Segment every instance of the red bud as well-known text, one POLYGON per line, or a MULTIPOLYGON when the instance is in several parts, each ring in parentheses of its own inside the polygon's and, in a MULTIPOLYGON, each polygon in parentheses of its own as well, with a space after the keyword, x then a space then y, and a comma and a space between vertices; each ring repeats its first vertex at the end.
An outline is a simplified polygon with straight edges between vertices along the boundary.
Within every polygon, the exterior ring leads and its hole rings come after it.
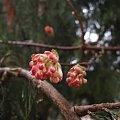
POLYGON ((49 36, 54 37, 55 33, 54 35, 54 31, 53 27, 46 25, 48 26, 45 26, 44 30, 49 36))

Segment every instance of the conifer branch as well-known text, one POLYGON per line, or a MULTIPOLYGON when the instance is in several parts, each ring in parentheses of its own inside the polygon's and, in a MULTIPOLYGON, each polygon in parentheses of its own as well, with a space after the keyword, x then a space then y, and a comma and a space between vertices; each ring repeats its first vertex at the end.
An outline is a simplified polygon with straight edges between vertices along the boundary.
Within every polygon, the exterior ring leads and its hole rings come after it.
POLYGON ((89 113, 87 112, 95 112, 104 110, 105 108, 112 109, 120 109, 120 102, 116 102, 118 103, 104 103, 98 104, 88 105, 78 106, 74 106, 73 108, 76 113, 80 115, 78 116, 83 116, 87 114, 89 113))

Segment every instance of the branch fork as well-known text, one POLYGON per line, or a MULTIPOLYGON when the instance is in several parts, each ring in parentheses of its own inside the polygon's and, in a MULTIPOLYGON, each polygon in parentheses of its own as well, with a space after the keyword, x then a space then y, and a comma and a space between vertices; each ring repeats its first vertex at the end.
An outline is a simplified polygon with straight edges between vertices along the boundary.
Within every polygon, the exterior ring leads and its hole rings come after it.
POLYGON ((35 87, 37 87, 37 89, 43 92, 48 98, 52 100, 54 104, 58 107, 61 112, 61 113, 65 118, 67 120, 80 120, 80 116, 81 117, 88 114, 89 110, 91 112, 95 112, 101 110, 105 109, 103 108, 114 109, 120 109, 120 102, 114 103, 105 103, 89 105, 79 106, 72 106, 69 101, 64 98, 51 84, 46 81, 37 80, 31 75, 29 71, 19 67, 15 68, 5 67, 0 67, 0 74, 3 74, 5 72, 10 73, 8 74, 12 75, 16 77, 19 77, 21 76, 25 78, 26 78, 32 82, 35 87), (17 75, 17 76, 16 75, 12 73, 17 72, 17 75))

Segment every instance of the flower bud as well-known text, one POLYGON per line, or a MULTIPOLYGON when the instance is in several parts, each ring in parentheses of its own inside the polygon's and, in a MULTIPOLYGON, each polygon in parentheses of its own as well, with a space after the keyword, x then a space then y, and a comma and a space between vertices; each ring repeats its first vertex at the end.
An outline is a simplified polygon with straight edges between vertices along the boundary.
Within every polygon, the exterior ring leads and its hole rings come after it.
POLYGON ((46 75, 48 78, 51 77, 52 74, 49 70, 46 74, 46 75))
POLYGON ((75 78, 77 75, 77 73, 73 72, 70 74, 70 77, 75 78))
POLYGON ((71 79, 73 78, 69 77, 67 79, 66 77, 66 82, 69 82, 73 80, 71 79))
POLYGON ((41 73, 40 80, 42 80, 42 81, 47 79, 46 73, 41 73))
POLYGON ((44 52, 46 55, 50 55, 52 53, 50 51, 46 51, 44 52))
POLYGON ((79 67, 77 65, 74 69, 76 72, 81 73, 84 71, 79 67))
POLYGON ((37 72, 35 75, 36 80, 37 79, 40 79, 40 73, 37 72))
POLYGON ((67 76, 70 76, 71 72, 69 71, 67 74, 67 76))
POLYGON ((32 57, 32 61, 37 61, 40 56, 40 54, 33 54, 32 57))
POLYGON ((62 81, 63 76, 63 72, 62 71, 61 66, 58 62, 58 67, 57 65, 58 69, 59 70, 57 70, 59 75, 58 76, 62 81))
POLYGON ((57 83, 61 80, 57 77, 50 77, 50 81, 54 83, 57 83))
POLYGON ((31 70, 32 75, 35 75, 36 73, 36 69, 34 65, 31 70))
POLYGON ((84 84, 87 83, 87 79, 83 79, 83 82, 84 84))
POLYGON ((68 82, 68 86, 73 87, 71 86, 75 87, 79 87, 80 85, 79 81, 75 80, 73 82, 72 80, 69 84, 68 82))
POLYGON ((39 67, 40 70, 43 70, 45 66, 44 64, 40 64, 39 67))
POLYGON ((33 65, 33 61, 30 61, 29 64, 30 67, 34 66, 33 65))
POLYGON ((38 59, 38 62, 43 62, 44 58, 43 60, 43 57, 40 56, 38 59))
POLYGON ((58 60, 58 59, 55 55, 51 54, 50 53, 49 58, 55 62, 59 61, 58 60))
POLYGON ((50 72, 55 73, 56 69, 54 67, 50 67, 50 72))

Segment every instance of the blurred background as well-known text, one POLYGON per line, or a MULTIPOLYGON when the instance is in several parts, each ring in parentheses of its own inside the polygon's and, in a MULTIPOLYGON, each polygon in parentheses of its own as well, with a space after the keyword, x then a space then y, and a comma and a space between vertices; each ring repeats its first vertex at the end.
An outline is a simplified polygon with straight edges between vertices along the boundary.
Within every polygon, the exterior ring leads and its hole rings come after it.
MULTIPOLYGON (((77 46, 82 44, 82 36, 81 31, 79 25, 79 21, 74 18, 71 11, 67 5, 65 0, 0 0, 0 59, 5 58, 1 65, 1 67, 7 66, 12 67, 19 66, 29 70, 30 69, 28 64, 31 58, 31 54, 36 53, 42 53, 46 50, 51 50, 47 49, 38 47, 31 47, 2 44, 2 42, 13 41, 18 41, 30 43, 34 42, 51 45, 68 46, 77 46), (44 28, 48 25, 52 26, 56 34, 52 37, 45 33, 44 28)), ((65 80, 67 71, 69 70, 70 66, 63 66, 64 77, 62 81, 58 84, 52 84, 62 94, 74 105, 89 104, 105 102, 115 102, 120 101, 120 51, 107 51, 90 66, 87 72, 88 83, 77 88, 72 88, 68 87, 65 80)), ((1 76, 0 93, 0 120, 64 120, 56 106, 43 94, 37 91, 37 89, 33 87, 29 81, 23 78, 10 77, 3 81, 2 80, 2 76, 1 76)), ((92 45, 103 46, 120 46, 120 40, 119 36, 120 34, 120 1, 118 0, 72 0, 74 5, 79 12, 83 21, 83 25, 85 33, 84 37, 86 44, 92 45)), ((58 50, 61 62, 68 63, 73 64, 71 63, 83 62, 88 61, 93 55, 96 51, 84 51, 84 56, 80 50, 74 50, 70 51, 58 50)))

